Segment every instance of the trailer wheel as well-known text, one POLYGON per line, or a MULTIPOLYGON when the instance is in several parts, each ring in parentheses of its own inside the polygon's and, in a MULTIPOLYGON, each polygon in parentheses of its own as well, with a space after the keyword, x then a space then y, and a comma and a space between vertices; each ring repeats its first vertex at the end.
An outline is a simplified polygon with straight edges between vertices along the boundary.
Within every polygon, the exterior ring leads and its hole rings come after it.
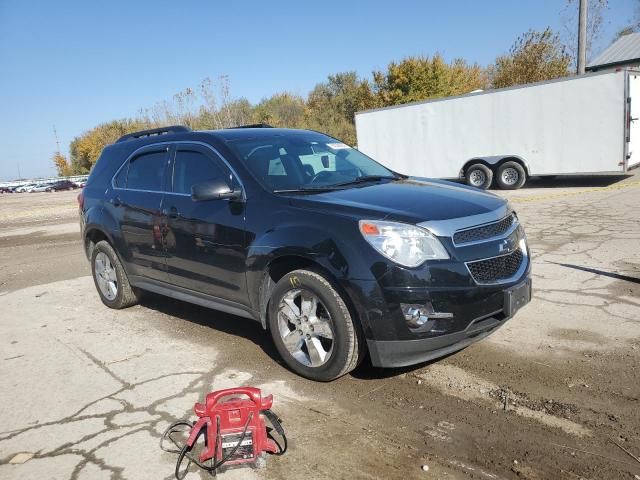
POLYGON ((469 166, 466 170, 465 175, 467 184, 474 187, 486 190, 491 186, 493 179, 493 171, 485 165, 481 163, 477 163, 469 166))
POLYGON ((509 161, 504 163, 498 168, 497 173, 496 182, 501 189, 509 190, 513 190, 521 188, 527 179, 525 170, 521 164, 513 161, 509 161))

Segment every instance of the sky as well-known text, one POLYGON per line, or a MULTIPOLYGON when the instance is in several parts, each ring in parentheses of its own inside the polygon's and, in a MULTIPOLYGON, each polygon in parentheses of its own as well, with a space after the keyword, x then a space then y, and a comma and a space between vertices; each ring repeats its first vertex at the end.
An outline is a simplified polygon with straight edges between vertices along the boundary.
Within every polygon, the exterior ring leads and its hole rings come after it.
MULTIPOLYGON (((529 29, 542 30, 548 26, 562 33, 568 8, 578 8, 576 0, 567 8, 565 0, 412 1, 344 0, 303 1, 129 0, 55 0, 0 0, 0 146, 0 180, 27 177, 56 175, 51 158, 56 149, 54 124, 63 154, 67 154, 70 140, 99 123, 130 116, 208 78, 228 74, 232 97, 244 97, 253 103, 283 90, 305 96, 316 83, 337 72, 354 70, 363 76, 370 76, 372 71, 384 69, 390 61, 413 55, 431 55, 439 51, 448 61, 458 57, 484 66, 492 63, 497 55, 505 54, 518 36, 529 29)), ((616 31, 632 21, 638 0, 609 0, 602 37, 591 53, 596 54, 610 43, 616 31)))

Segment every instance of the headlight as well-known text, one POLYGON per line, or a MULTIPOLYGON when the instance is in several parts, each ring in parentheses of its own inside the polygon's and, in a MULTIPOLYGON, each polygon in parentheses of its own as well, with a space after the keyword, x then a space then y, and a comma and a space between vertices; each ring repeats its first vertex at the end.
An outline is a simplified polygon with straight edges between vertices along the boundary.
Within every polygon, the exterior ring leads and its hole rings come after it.
POLYGON ((374 247, 377 251, 398 264, 409 267, 415 267, 427 260, 440 259, 448 259, 449 255, 438 239, 425 229, 408 224, 384 221, 359 220, 359 229, 366 241, 374 247))

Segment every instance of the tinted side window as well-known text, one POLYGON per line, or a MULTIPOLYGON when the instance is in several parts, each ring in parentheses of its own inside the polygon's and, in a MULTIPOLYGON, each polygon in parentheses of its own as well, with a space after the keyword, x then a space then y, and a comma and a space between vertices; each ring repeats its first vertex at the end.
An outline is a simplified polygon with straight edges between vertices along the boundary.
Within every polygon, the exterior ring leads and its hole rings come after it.
POLYGON ((152 152, 143 154, 131 160, 128 170, 126 188, 133 189, 156 191, 163 191, 163 172, 165 167, 166 151, 161 152, 152 152))
POLYGON ((174 167, 173 191, 177 193, 191 194, 191 187, 195 184, 219 178, 224 178, 228 179, 228 175, 217 162, 207 156, 199 151, 189 150, 177 150, 174 167))

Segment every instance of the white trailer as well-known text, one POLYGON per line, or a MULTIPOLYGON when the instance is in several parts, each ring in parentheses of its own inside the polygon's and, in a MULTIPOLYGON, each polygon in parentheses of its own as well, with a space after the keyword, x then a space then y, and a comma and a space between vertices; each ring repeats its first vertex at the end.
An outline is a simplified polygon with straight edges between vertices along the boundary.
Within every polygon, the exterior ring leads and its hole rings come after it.
POLYGON ((474 92, 466 95, 406 104, 355 113, 358 149, 387 166, 401 173, 432 178, 465 178, 470 185, 487 189, 494 180, 499 188, 514 189, 523 185, 527 177, 584 174, 623 174, 640 162, 640 71, 621 70, 593 74, 488 91, 474 92))

